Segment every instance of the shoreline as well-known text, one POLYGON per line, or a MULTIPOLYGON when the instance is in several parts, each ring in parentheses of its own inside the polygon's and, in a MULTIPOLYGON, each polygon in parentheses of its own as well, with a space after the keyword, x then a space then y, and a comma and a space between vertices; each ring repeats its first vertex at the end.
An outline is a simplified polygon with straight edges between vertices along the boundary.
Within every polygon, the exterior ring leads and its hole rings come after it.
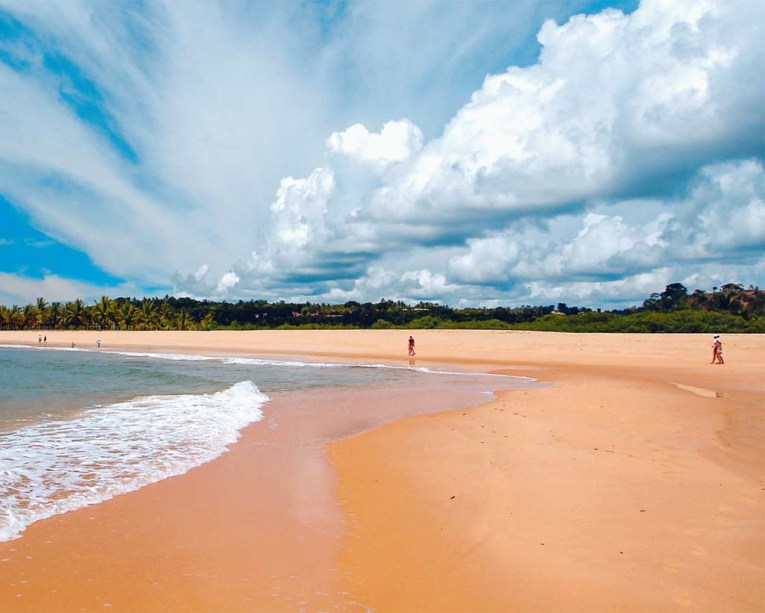
MULTIPOLYGON (((0 544, 0 602, 5 610, 21 611, 98 609, 104 606, 126 610, 283 610, 307 605, 312 610, 346 610, 357 607, 337 588, 337 550, 345 532, 345 520, 334 496, 337 477, 324 448, 328 442, 364 431, 401 416, 482 402, 487 383, 482 377, 456 383, 432 375, 425 389, 372 386, 275 393, 264 407, 264 419, 245 428, 229 452, 187 472, 94 505, 34 523, 19 538, 0 544), (124 571, 130 572, 131 581, 124 581, 124 571), (76 581, 87 576, 87 587, 76 581)), ((101 351, 176 349, 161 344, 144 347, 102 345, 101 351)), ((250 350, 220 355, 242 355, 250 350)))
MULTIPOLYGON (((200 578, 188 610, 214 610, 232 594, 257 593, 266 600, 238 603, 243 611, 306 606, 313 610, 362 610, 366 605, 381 611, 672 610, 746 611, 765 610, 765 547, 762 433, 765 360, 765 337, 758 335, 725 336, 726 366, 708 365, 708 335, 588 335, 549 333, 416 330, 419 363, 457 363, 471 370, 496 369, 557 384, 550 388, 501 392, 497 400, 480 406, 394 420, 327 445, 338 481, 298 476, 293 483, 321 483, 312 497, 329 496, 321 518, 341 510, 341 528, 326 543, 327 530, 307 521, 295 547, 315 541, 326 562, 314 579, 284 584, 276 595, 266 568, 236 558, 232 533, 251 543, 247 524, 203 537, 181 524, 173 529, 171 543, 197 555, 217 551, 223 540, 229 555, 215 563, 219 576, 200 578), (318 585, 332 585, 337 593, 317 595, 318 585)), ((36 554, 16 567, 43 603, 45 586, 29 580, 43 557, 65 577, 73 549, 93 562, 126 571, 152 585, 141 569, 147 553, 129 548, 118 555, 105 550, 93 533, 93 525, 128 542, 127 526, 145 536, 186 516, 180 493, 199 501, 227 485, 241 496, 227 503, 205 500, 206 514, 255 512, 236 479, 248 471, 248 449, 260 449, 249 427, 229 453, 195 470, 94 507, 41 522, 36 554), (64 537, 63 522, 72 527, 65 547, 52 550, 64 537), (146 516, 134 510, 143 504, 154 510, 146 516)), ((410 331, 285 331, 205 333, 76 333, 76 344, 131 348, 388 360, 407 365, 405 340, 410 331)), ((189 583, 178 570, 179 560, 168 554, 162 570, 168 597, 179 598, 189 583)), ((145 610, 179 609, 178 600, 159 601, 146 593, 133 604, 145 610)), ((286 530, 262 531, 272 555, 285 548, 273 532, 292 534, 300 522, 286 530)), ((37 343, 37 333, 0 332, 0 342, 37 343)), ((0 594, 0 603, 10 610, 34 610, 8 590, 0 594)), ((23 535, 14 554, 25 560, 31 540, 23 535)), ((262 484, 271 502, 279 496, 279 483, 262 484)), ((74 583, 72 595, 90 589, 74 583)), ((281 517, 263 518, 277 527, 281 517)), ((0 574, 8 576, 9 563, 3 563, 0 574)))

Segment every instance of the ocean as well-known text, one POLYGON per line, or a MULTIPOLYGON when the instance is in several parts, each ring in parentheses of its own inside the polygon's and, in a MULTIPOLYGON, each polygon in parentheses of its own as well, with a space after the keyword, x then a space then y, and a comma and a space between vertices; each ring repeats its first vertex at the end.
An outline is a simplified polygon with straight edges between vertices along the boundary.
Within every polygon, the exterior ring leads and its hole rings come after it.
MULTIPOLYGON (((380 385, 406 386, 434 377, 446 377, 450 374, 421 368, 375 364, 338 363, 246 357, 28 347, 0 346, 0 542, 15 539, 33 522, 93 504, 185 472, 223 454, 246 426, 260 420, 268 409, 269 394, 316 388, 380 385)), ((493 377, 485 383, 487 390, 525 385, 529 378, 493 377)), ((460 377, 483 377, 460 372, 460 377)))

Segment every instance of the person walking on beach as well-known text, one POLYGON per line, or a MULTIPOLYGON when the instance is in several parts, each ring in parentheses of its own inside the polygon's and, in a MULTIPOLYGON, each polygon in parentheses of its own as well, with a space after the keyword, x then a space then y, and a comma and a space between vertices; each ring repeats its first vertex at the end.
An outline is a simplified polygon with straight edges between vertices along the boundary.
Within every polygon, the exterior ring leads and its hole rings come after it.
POLYGON ((97 348, 100 349, 101 344, 101 340, 99 337, 96 341, 97 345, 97 348))
POLYGON ((410 356, 414 356, 415 354, 415 342, 413 336, 410 335, 409 339, 408 340, 408 352, 410 356))
POLYGON ((712 347, 713 351, 712 358, 712 364, 718 363, 719 364, 724 364, 724 361, 722 353, 722 344, 719 335, 714 335, 714 342, 712 347))

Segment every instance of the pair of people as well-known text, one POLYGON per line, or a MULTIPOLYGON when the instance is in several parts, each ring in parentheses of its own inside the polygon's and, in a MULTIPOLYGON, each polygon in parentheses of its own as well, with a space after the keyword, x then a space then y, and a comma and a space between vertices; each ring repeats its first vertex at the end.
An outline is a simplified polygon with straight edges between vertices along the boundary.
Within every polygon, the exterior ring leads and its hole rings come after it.
POLYGON ((722 349, 722 344, 720 339, 720 335, 714 335, 714 340, 712 348, 713 352, 712 355, 712 359, 711 364, 724 364, 722 349))

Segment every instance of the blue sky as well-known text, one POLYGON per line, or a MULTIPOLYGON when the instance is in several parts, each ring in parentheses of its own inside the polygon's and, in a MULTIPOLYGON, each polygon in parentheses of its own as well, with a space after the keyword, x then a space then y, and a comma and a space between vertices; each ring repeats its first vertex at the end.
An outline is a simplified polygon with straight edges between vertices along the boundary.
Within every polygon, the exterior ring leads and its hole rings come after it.
POLYGON ((754 0, 661 0, 597 2, 555 0, 379 2, 375 1, 189 2, 0 1, 0 304, 27 304, 40 295, 48 300, 173 294, 226 300, 255 298, 338 302, 390 299, 442 301, 454 306, 568 303, 603 307, 637 304, 672 281, 707 290, 727 282, 765 286, 765 84, 764 7, 754 0))

